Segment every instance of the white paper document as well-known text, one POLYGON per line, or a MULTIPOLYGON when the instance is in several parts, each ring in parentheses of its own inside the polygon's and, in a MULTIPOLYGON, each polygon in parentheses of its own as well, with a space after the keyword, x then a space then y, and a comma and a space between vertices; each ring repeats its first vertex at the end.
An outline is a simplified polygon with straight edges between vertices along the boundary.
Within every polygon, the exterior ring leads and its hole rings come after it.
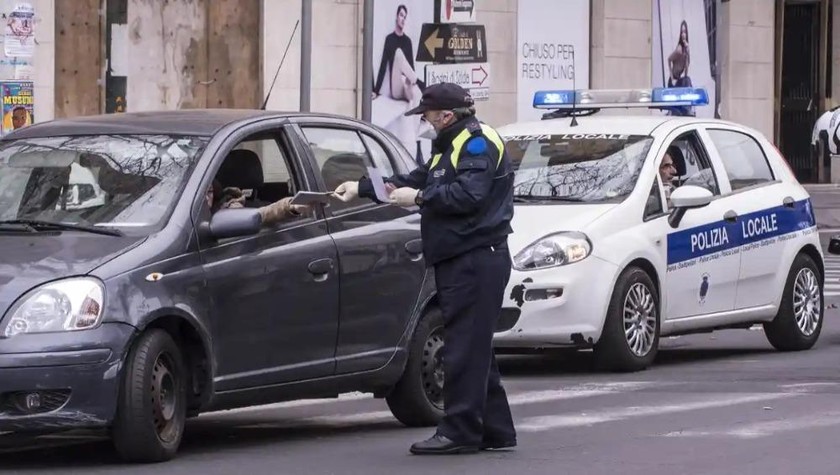
POLYGON ((380 202, 386 203, 390 201, 390 196, 386 190, 385 183, 381 174, 376 168, 372 167, 367 167, 368 177, 371 181, 377 198, 380 202))

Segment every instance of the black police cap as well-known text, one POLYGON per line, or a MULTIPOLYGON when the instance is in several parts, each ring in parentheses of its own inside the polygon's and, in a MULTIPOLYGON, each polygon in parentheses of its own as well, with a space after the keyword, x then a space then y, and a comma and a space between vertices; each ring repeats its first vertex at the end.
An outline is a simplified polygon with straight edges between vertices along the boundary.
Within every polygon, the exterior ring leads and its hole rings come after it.
POLYGON ((474 101, 468 91, 454 83, 439 83, 427 87, 423 93, 421 100, 418 106, 406 112, 404 115, 409 116, 419 114, 431 110, 450 110, 460 108, 466 108, 474 106, 474 101))

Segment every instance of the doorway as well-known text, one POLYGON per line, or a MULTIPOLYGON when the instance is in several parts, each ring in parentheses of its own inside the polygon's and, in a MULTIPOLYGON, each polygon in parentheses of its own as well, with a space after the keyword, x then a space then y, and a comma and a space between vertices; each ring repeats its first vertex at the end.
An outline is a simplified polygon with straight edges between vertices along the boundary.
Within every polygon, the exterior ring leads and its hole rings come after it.
POLYGON ((814 183, 825 181, 829 178, 819 157, 812 153, 811 138, 813 127, 820 114, 825 92, 823 87, 826 43, 821 39, 822 31, 823 1, 799 2, 785 1, 776 11, 782 18, 777 23, 781 28, 781 71, 779 96, 780 100, 778 140, 779 148, 801 183, 814 183))

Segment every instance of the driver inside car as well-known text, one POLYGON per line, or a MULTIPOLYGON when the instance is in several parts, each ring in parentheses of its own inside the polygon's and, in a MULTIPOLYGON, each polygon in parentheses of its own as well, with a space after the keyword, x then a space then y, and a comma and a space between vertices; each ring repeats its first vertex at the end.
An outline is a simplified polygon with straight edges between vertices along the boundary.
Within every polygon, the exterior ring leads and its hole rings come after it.
POLYGON ((671 145, 666 151, 660 164, 659 171, 660 176, 665 192, 666 199, 669 207, 671 206, 670 197, 671 194, 676 187, 674 183, 674 178, 677 173, 677 169, 673 159, 674 155, 681 154, 680 150, 675 146, 671 145))
MULTIPOLYGON (((228 209, 245 208, 246 195, 238 188, 232 187, 222 188, 221 183, 216 178, 206 192, 206 201, 211 210, 211 214, 215 214, 219 209, 228 209)), ((312 206, 304 205, 291 205, 292 197, 285 197, 271 204, 258 208, 261 218, 261 222, 263 226, 269 226, 277 223, 285 219, 297 217, 310 212, 312 206)))

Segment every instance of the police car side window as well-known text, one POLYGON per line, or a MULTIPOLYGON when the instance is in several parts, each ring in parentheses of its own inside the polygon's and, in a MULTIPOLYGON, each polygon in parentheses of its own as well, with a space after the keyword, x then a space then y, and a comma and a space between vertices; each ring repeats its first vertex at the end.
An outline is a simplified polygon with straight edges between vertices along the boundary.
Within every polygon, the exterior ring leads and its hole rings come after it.
POLYGON ((664 214, 664 209, 661 198, 660 191, 659 181, 655 179, 650 191, 646 204, 643 219, 647 220, 664 214))
POLYGON ((725 169, 729 177, 731 187, 733 191, 758 184, 774 181, 773 175, 765 155, 758 143, 752 138, 745 134, 737 131, 718 129, 708 129, 709 134, 720 156, 725 169))
MULTIPOLYGON (((375 166, 360 135, 356 131, 348 129, 308 126, 300 127, 315 158, 327 190, 333 190, 346 181, 354 181, 366 175, 368 166, 375 166)), ((346 203, 333 199, 330 204, 331 211, 335 212, 355 208, 373 203, 370 199, 358 198, 346 203)))
POLYGON ((714 195, 720 195, 720 191, 715 174, 705 150, 701 144, 699 139, 693 131, 682 135, 671 144, 680 150, 679 156, 673 158, 678 171, 678 186, 689 185, 699 186, 707 189, 714 195))

